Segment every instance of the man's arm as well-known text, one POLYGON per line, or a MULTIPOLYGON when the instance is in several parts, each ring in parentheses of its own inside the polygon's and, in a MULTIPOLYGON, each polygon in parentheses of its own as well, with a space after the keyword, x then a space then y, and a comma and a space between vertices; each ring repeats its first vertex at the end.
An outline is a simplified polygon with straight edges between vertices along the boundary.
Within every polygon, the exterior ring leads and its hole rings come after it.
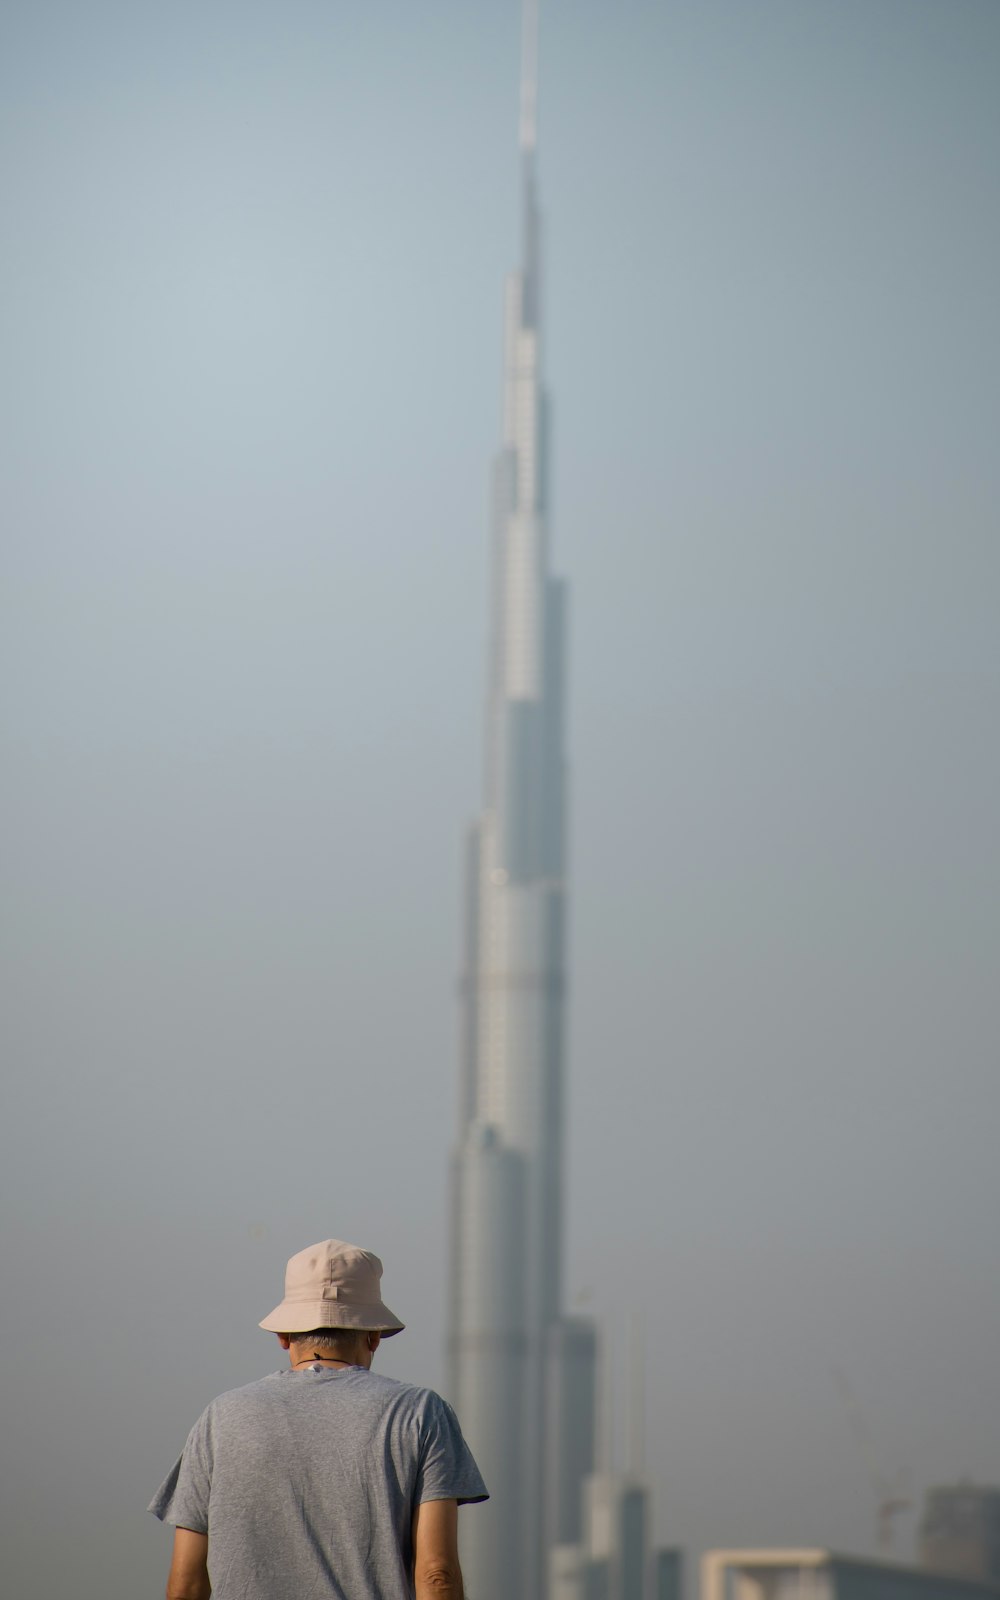
POLYGON ((417 1506, 413 1522, 415 1600, 463 1600, 464 1592, 459 1562, 457 1529, 458 1523, 458 1503, 456 1499, 425 1501, 417 1506))
POLYGON ((210 1600, 211 1588, 207 1567, 208 1535, 184 1528, 176 1527, 171 1565, 166 1588, 166 1600, 210 1600))

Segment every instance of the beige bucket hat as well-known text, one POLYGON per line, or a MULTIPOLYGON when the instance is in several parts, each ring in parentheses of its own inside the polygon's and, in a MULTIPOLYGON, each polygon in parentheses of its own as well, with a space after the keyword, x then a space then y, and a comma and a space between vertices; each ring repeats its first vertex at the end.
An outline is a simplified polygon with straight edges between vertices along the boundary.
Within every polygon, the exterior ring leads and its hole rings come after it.
POLYGON ((385 1338, 398 1333, 405 1326, 382 1301, 380 1283, 383 1269, 381 1260, 372 1253, 340 1240, 330 1239, 309 1247, 290 1258, 286 1270, 284 1300, 258 1325, 269 1331, 284 1333, 308 1332, 322 1328, 340 1328, 380 1332, 385 1338))

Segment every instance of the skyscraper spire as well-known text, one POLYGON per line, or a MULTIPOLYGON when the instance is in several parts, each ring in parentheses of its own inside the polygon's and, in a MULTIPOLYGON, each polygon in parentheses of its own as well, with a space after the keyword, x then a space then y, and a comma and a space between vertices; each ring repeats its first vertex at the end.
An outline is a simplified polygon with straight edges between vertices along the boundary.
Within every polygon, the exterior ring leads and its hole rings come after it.
POLYGON ((540 221, 538 211, 536 174, 538 83, 538 0, 524 0, 522 20, 520 115, 519 133, 521 157, 522 215, 522 267, 523 285, 522 316, 525 325, 537 328, 540 320, 540 221))
POLYGON ((520 130, 520 146, 523 153, 534 153, 537 141, 538 36, 538 0, 524 0, 522 18, 521 103, 520 130))
POLYGON ((565 586, 549 572, 546 396, 542 380, 540 221, 536 195, 538 0, 524 0, 519 137, 523 192, 522 260, 506 284, 502 443, 494 468, 491 625, 484 804, 468 844, 458 1145, 453 1166, 448 1381, 451 1396, 491 1489, 492 1499, 463 1530, 463 1565, 476 1600, 543 1600, 549 1544, 576 1538, 581 1477, 592 1467, 594 1337, 588 1325, 561 1317, 562 1236, 563 1052, 565 997, 565 833, 564 684, 565 586))

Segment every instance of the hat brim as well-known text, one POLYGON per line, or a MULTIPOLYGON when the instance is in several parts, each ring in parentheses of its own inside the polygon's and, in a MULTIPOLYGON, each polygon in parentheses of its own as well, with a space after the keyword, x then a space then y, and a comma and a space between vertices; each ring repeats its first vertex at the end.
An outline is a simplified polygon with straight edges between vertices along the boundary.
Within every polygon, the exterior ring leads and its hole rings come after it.
POLYGON ((386 1339, 399 1333, 405 1326, 382 1301, 374 1305, 353 1306, 340 1301, 318 1301, 284 1300, 258 1325, 263 1329, 278 1333, 304 1333, 322 1329, 368 1332, 377 1331, 386 1339))

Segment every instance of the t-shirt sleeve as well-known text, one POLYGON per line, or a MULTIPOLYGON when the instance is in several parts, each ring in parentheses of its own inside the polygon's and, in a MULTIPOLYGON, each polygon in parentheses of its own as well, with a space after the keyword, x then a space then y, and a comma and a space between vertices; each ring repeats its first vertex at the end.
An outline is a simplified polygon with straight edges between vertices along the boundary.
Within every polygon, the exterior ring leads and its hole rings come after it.
POLYGON ((483 1501, 489 1498, 489 1494, 472 1454, 464 1439, 457 1417, 451 1407, 438 1395, 429 1392, 429 1401, 415 1495, 416 1502, 444 1499, 457 1499, 460 1504, 483 1501))
POLYGON ((151 1501, 147 1509, 165 1523, 207 1534, 212 1461, 210 1407, 192 1428, 181 1456, 151 1501))

